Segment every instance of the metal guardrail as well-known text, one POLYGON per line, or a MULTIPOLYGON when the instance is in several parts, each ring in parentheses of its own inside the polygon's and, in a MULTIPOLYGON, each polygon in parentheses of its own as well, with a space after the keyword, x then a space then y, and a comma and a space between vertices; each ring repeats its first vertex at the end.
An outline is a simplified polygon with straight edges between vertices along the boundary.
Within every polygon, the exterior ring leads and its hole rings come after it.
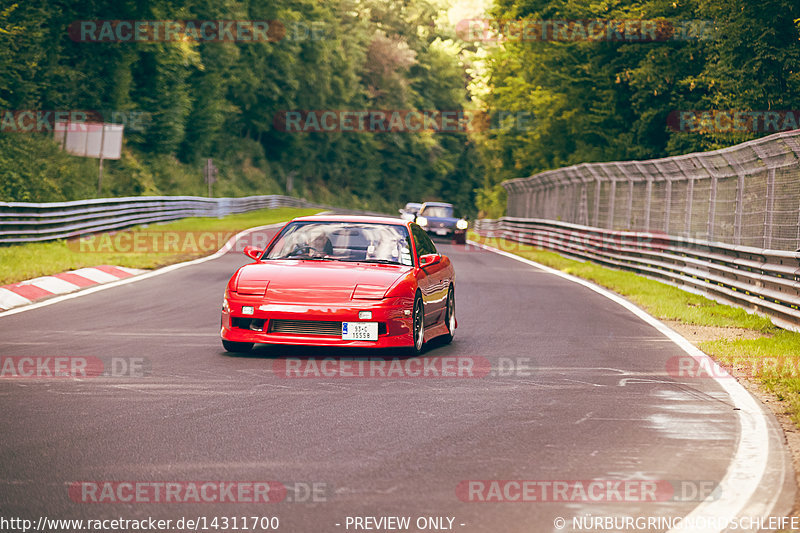
POLYGON ((17 243, 47 241, 73 237, 84 234, 125 228, 140 224, 169 221, 189 217, 218 217, 260 209, 283 207, 323 207, 298 198, 276 195, 235 198, 209 198, 185 196, 105 198, 53 203, 0 203, 0 243, 17 243))
POLYGON ((800 327, 800 252, 769 250, 681 237, 658 232, 618 231, 544 219, 504 217, 498 220, 478 220, 475 224, 475 231, 482 236, 503 238, 515 242, 553 250, 573 258, 590 261, 614 268, 632 271, 661 281, 769 316, 777 325, 796 330, 800 327))
POLYGON ((650 160, 585 163, 539 173, 529 177, 508 180, 502 183, 508 194, 507 216, 554 220, 612 230, 663 232, 680 237, 769 249, 792 251, 800 249, 800 129, 775 134, 719 150, 650 160))

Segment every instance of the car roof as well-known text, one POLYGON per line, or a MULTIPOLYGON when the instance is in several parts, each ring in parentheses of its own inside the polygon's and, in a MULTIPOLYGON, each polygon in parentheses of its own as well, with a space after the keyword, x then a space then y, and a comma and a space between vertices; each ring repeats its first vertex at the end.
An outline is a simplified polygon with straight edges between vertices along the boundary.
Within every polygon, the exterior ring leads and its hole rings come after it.
POLYGON ((291 221, 338 222, 371 223, 406 226, 408 222, 398 217, 380 216, 356 215, 338 215, 332 214, 330 215, 315 215, 298 217, 291 221))
POLYGON ((425 201, 424 206, 448 207, 453 207, 453 204, 442 202, 426 202, 425 201))

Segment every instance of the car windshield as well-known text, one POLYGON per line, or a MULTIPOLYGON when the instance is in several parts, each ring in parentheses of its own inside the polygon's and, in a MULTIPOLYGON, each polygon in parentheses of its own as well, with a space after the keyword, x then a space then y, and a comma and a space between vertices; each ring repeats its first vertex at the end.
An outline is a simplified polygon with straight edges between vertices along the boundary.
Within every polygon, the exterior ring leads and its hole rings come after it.
POLYGON ((406 227, 401 225, 370 223, 332 222, 305 222, 297 221, 289 224, 281 233, 262 259, 312 259, 317 260, 354 261, 400 264, 409 266, 413 264, 409 235, 406 227))
POLYGON ((453 218, 453 208, 450 206, 426 206, 420 214, 426 217, 443 218, 453 218))

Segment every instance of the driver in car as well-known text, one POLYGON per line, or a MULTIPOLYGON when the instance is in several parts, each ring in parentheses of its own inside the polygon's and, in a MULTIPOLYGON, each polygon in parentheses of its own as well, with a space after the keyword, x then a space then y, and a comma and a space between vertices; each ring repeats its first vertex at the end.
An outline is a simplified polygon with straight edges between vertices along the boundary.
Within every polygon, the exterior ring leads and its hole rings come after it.
POLYGON ((317 256, 329 256, 333 254, 333 247, 331 242, 325 233, 320 233, 313 237, 308 244, 313 250, 310 251, 317 256))

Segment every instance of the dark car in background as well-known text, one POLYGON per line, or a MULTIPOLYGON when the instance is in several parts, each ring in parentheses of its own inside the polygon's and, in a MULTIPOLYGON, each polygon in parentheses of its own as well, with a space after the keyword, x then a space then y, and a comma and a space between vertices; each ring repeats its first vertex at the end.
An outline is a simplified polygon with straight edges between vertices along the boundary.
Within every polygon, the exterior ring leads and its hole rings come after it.
POLYGON ((452 238, 459 244, 466 244, 466 231, 468 227, 467 219, 456 217, 454 207, 452 204, 441 202, 427 202, 422 205, 416 219, 417 224, 430 234, 452 238))

